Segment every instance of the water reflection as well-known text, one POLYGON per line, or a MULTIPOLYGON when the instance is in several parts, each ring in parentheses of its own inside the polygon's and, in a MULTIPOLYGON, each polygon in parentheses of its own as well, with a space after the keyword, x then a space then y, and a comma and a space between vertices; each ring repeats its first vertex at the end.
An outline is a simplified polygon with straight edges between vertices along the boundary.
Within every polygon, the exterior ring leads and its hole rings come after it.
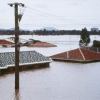
POLYGON ((15 93, 14 100, 21 100, 19 89, 15 89, 15 93))
POLYGON ((99 100, 100 98, 100 77, 100 62, 96 63, 82 64, 77 63, 59 62, 55 62, 55 61, 51 63, 49 68, 37 69, 33 70, 29 70, 20 72, 20 88, 19 90, 15 90, 14 85, 15 87, 15 74, 9 74, 3 77, 0 77, 0 100, 99 100))

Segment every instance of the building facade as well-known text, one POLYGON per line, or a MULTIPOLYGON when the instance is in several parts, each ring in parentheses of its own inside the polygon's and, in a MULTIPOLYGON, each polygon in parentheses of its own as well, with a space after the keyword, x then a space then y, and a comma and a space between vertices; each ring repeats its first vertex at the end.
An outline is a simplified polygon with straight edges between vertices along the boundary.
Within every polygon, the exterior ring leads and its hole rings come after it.
POLYGON ((91 31, 95 32, 99 32, 99 28, 91 28, 91 31))

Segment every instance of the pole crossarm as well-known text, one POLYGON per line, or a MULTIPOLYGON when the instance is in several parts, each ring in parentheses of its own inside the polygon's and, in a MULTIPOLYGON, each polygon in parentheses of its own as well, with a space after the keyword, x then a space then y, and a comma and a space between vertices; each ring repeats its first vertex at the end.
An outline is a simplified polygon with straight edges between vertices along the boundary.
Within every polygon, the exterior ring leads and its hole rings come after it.
POLYGON ((23 7, 26 6, 22 3, 8 3, 8 6, 9 4, 12 8, 13 5, 18 5, 23 7))

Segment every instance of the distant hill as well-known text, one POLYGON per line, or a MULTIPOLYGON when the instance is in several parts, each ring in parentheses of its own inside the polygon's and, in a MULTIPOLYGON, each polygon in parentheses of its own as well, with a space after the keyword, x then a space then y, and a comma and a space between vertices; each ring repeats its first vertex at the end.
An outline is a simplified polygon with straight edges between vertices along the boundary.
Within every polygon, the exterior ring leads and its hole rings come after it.
POLYGON ((0 28, 1 31, 6 30, 1 28, 0 28))
POLYGON ((6 30, 11 30, 11 31, 15 30, 15 28, 11 28, 6 30))
POLYGON ((55 31, 59 30, 53 27, 43 27, 45 28, 41 28, 40 30, 44 30, 45 29, 49 31, 55 30, 55 31))
MULTIPOLYGON (((27 29, 23 29, 19 28, 20 31, 31 31, 27 29)), ((6 29, 9 30, 14 31, 16 29, 14 28, 9 28, 11 29, 6 29)))

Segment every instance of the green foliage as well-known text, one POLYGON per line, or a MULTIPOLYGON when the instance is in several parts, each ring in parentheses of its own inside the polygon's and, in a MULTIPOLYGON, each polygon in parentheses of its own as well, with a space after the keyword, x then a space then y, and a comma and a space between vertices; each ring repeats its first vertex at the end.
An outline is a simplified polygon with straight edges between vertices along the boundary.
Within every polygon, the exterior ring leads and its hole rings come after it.
POLYGON ((85 27, 84 30, 83 28, 81 32, 79 44, 81 44, 88 45, 90 42, 90 35, 88 33, 87 29, 85 27))

